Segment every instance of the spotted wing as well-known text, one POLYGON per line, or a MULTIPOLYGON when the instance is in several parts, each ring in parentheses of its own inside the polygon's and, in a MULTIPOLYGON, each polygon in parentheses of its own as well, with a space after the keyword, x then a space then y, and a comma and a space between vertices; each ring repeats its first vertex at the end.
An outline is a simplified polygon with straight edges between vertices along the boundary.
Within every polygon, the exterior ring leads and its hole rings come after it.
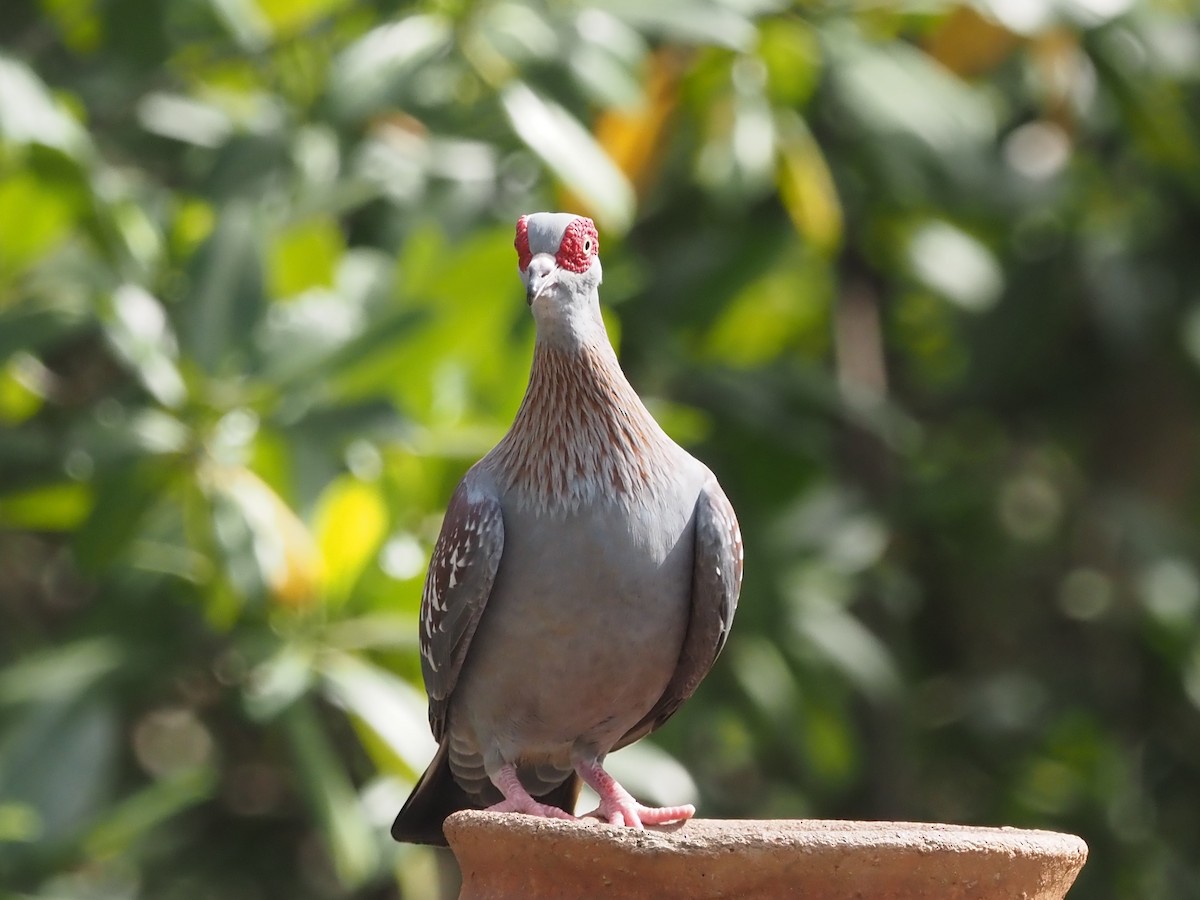
POLYGON ((448 703, 457 681, 470 644, 489 596, 502 553, 504 532, 500 503, 494 495, 468 487, 469 474, 452 495, 431 560, 421 601, 420 650, 422 671, 429 698, 429 721, 435 740, 442 741, 448 703))
POLYGON ((674 673, 663 695, 647 715, 618 742, 617 748, 628 745, 660 727, 694 692, 711 668, 725 643, 736 611, 743 571, 743 550, 741 534, 734 510, 715 478, 711 478, 698 498, 694 514, 695 540, 690 618, 681 653, 674 673))

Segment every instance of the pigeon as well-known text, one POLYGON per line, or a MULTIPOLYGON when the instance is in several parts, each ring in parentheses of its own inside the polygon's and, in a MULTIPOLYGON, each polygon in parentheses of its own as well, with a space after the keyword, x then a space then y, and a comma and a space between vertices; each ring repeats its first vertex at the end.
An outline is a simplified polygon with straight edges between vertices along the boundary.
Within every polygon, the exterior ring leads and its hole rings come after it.
POLYGON ((537 330, 528 387, 511 428, 494 448, 465 473, 449 502, 424 585, 419 623, 421 664, 437 752, 395 819, 391 834, 397 841, 445 845, 442 824, 452 812, 472 808, 573 820, 581 784, 588 784, 600 798, 595 819, 634 828, 691 818, 692 805, 658 808, 642 805, 604 769, 606 755, 655 731, 692 695, 725 644, 737 606, 743 570, 742 536, 733 508, 711 471, 668 437, 643 404, 622 371, 600 315, 599 289, 602 279, 598 233, 592 219, 568 213, 538 212, 519 218, 515 240, 520 276, 537 330))

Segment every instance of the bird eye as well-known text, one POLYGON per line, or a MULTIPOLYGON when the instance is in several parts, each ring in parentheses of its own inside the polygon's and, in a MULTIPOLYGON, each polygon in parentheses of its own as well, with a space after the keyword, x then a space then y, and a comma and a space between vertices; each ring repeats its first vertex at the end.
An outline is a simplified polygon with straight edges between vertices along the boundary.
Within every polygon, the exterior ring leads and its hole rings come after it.
POLYGON ((588 271, 595 260, 599 247, 598 236, 593 221, 580 216, 567 226, 562 236, 556 258, 557 264, 562 268, 575 273, 583 273, 588 271))

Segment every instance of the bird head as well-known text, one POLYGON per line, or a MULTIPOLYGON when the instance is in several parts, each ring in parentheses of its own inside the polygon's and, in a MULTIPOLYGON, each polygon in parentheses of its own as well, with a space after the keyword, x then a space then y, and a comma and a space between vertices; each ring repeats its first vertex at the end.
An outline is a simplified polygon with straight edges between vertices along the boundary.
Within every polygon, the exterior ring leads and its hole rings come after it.
POLYGON ((589 218, 567 213, 538 212, 523 216, 517 221, 515 242, 521 278, 526 290, 526 298, 539 325, 568 324, 596 304, 596 290, 602 279, 602 272, 598 254, 598 236, 594 222, 589 218))

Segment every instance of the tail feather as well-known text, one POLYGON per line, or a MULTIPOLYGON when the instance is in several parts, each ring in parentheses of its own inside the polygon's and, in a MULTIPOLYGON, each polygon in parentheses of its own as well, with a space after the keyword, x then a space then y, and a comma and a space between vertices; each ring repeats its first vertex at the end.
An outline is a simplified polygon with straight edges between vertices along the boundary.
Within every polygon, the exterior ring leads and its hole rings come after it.
MULTIPOLYGON (((448 740, 439 745, 437 752, 398 814, 391 828, 391 835, 397 842, 447 846, 442 827, 444 820, 455 812, 466 809, 479 809, 485 805, 477 797, 467 793, 454 779, 449 765, 448 740)), ((556 806, 569 812, 574 812, 582 782, 574 772, 561 785, 536 798, 540 802, 556 806)))

